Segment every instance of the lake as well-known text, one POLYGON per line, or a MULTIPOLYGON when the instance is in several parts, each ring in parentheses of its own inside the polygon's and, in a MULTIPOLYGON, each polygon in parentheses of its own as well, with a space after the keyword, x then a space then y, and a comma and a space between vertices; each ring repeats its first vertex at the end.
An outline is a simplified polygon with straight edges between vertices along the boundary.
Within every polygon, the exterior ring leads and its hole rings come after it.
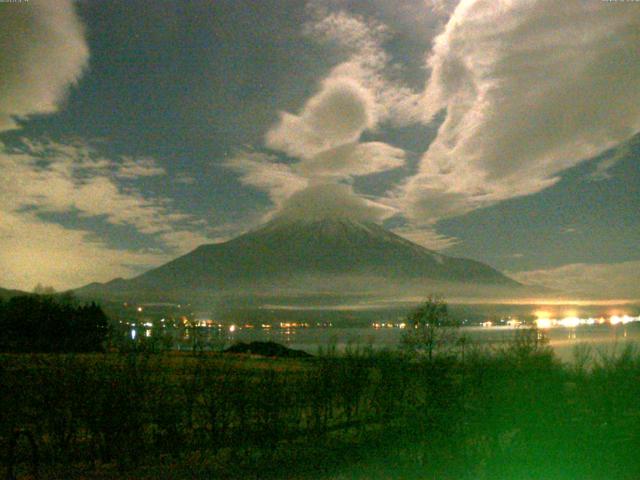
MULTIPOLYGON (((339 328, 318 328, 310 327, 283 329, 279 328, 265 329, 256 328, 244 329, 239 328, 232 332, 227 332, 226 340, 230 343, 238 341, 273 341, 314 354, 333 345, 339 351, 343 351, 350 346, 370 346, 374 348, 398 348, 405 330, 398 328, 349 327, 339 328)), ((562 361, 572 361, 575 347, 579 345, 589 345, 596 353, 609 354, 620 351, 627 345, 633 343, 640 344, 640 322, 635 322, 625 325, 584 325, 573 328, 557 327, 544 330, 550 345, 562 361)), ((460 327, 460 333, 465 335, 474 343, 496 346, 514 339, 521 327, 496 326, 488 327, 460 327)))

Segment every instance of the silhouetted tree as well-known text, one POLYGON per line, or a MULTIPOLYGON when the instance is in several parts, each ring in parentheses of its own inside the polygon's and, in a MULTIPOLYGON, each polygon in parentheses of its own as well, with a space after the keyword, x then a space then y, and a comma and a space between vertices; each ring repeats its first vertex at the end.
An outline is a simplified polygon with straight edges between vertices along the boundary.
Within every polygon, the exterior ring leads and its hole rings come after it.
POLYGON ((433 358, 434 351, 438 348, 449 345, 454 345, 456 340, 459 323, 449 315, 448 308, 446 302, 440 297, 431 295, 428 299, 409 314, 406 319, 407 329, 402 340, 405 346, 414 351, 425 351, 429 359, 433 358))
POLYGON ((55 293, 55 289, 51 286, 44 286, 40 283, 38 283, 34 288, 33 293, 39 295, 54 295, 55 293))
POLYGON ((100 351, 108 333, 108 324, 107 317, 99 306, 94 303, 87 305, 76 306, 70 297, 58 298, 52 295, 27 295, 13 298, 0 307, 0 350, 22 352, 79 352, 100 351))

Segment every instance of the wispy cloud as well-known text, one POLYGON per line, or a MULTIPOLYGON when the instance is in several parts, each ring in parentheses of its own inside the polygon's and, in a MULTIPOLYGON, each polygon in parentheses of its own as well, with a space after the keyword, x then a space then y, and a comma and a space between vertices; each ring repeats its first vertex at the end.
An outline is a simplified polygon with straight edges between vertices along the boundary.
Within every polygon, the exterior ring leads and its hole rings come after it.
POLYGON ((618 144, 640 130, 640 51, 636 47, 640 40, 640 10, 632 3, 612 2, 558 2, 547 0, 525 2, 473 0, 463 0, 457 6, 443 33, 437 38, 429 60, 431 73, 424 96, 423 105, 426 120, 444 109, 446 116, 436 138, 422 158, 419 173, 407 182, 401 201, 407 213, 414 221, 431 222, 443 217, 453 216, 509 198, 537 192, 555 183, 561 171, 618 144))
POLYGON ((438 251, 447 249, 461 243, 460 239, 440 234, 434 229, 426 227, 424 228, 417 228, 410 226, 403 227, 392 229, 395 233, 429 249, 438 251))
MULTIPOLYGON (((385 43, 393 37, 393 32, 384 24, 377 20, 360 16, 341 10, 328 12, 323 9, 319 9, 312 20, 305 25, 307 34, 318 41, 336 46, 347 59, 333 67, 326 78, 325 82, 331 82, 338 79, 347 79, 360 85, 368 91, 372 97, 372 110, 376 120, 380 122, 386 121, 397 125, 404 125, 419 121, 422 117, 422 110, 420 104, 420 93, 413 90, 397 80, 397 75, 390 75, 397 69, 404 68, 399 64, 392 64, 390 56, 384 48, 385 43)), ((422 5, 420 10, 427 11, 426 5, 422 5)))
POLYGON ((430 6, 432 11, 436 13, 442 17, 447 17, 451 15, 459 2, 459 0, 427 0, 426 3, 430 6))
POLYGON ((508 275, 525 284, 542 286, 560 292, 564 292, 570 296, 582 298, 619 299, 640 300, 640 261, 630 261, 628 262, 605 264, 594 264, 576 263, 553 268, 518 272, 507 272, 508 275))
POLYGON ((12 285, 26 287, 20 279, 34 278, 63 288, 96 279, 88 274, 93 270, 98 277, 116 272, 124 276, 136 271, 136 266, 155 264, 168 259, 168 255, 187 250, 210 241, 192 216, 176 209, 169 198, 144 195, 130 182, 142 176, 165 175, 164 171, 151 159, 110 159, 100 156, 89 145, 25 141, 22 145, 10 148, 0 143, 0 212, 3 218, 3 233, 0 237, 0 249, 6 252, 23 252, 13 260, 7 256, 2 258, 3 278, 12 285), (95 241, 91 230, 67 227, 43 219, 43 213, 74 213, 80 217, 101 219, 109 224, 130 226, 143 235, 147 235, 162 247, 160 251, 150 252, 130 251, 112 248, 104 241, 95 241), (73 273, 60 274, 64 265, 71 257, 76 260, 65 265, 74 265, 73 273), (39 275, 33 275, 39 261, 41 265, 39 275))
POLYGON ((296 192, 303 189, 308 185, 308 180, 295 173, 289 165, 277 161, 277 157, 265 153, 249 151, 241 151, 225 162, 225 165, 240 174, 240 182, 244 185, 251 186, 267 192, 273 204, 278 207, 288 198, 296 192))
POLYGON ((165 169, 157 165, 154 159, 150 158, 145 158, 135 159, 128 157, 124 157, 121 162, 117 167, 116 174, 119 178, 128 179, 136 179, 142 177, 147 177, 162 176, 166 175, 165 169))
POLYGON ((613 176, 610 171, 617 163, 633 154, 633 146, 639 144, 640 140, 638 137, 634 137, 633 139, 621 145, 613 152, 597 163, 596 167, 589 177, 589 180, 596 181, 600 181, 609 179, 613 176))
POLYGON ((140 165, 130 158, 120 161, 109 160, 95 155, 86 145, 78 146, 48 142, 36 145, 31 144, 20 152, 0 147, 0 160, 4 174, 1 183, 0 193, 6 206, 18 210, 28 207, 44 212, 65 212, 75 209, 82 216, 92 217, 101 216, 114 225, 130 225, 145 233, 158 233, 170 229, 171 221, 167 223, 167 216, 171 213, 170 202, 167 198, 148 198, 133 188, 120 185, 116 179, 126 172, 125 178, 136 178, 133 173, 148 172, 150 168, 156 169, 150 159, 143 159, 140 165))
POLYGON ((360 143, 354 142, 343 144, 337 147, 325 150, 310 158, 295 164, 294 169, 301 175, 308 178, 347 178, 357 176, 365 176, 405 166, 405 150, 380 142, 368 142, 360 143))

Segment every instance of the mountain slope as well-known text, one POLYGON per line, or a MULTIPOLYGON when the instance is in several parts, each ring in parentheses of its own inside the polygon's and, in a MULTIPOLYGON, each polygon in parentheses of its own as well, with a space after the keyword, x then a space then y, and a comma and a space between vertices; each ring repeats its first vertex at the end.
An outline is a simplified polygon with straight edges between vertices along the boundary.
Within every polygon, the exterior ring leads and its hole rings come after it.
POLYGON ((12 290, 1 288, 0 289, 0 299, 6 300, 11 298, 17 296, 27 295, 27 292, 25 292, 17 290, 12 290))
POLYGON ((80 289, 78 293, 142 291, 191 292, 244 290, 269 287, 273 289, 287 285, 304 290, 305 279, 314 278, 322 283, 330 283, 338 277, 355 279, 349 283, 356 290, 360 287, 356 284, 375 278, 388 282, 408 282, 427 279, 444 282, 467 283, 502 286, 515 286, 520 285, 484 263, 467 259, 445 256, 415 244, 373 223, 363 223, 345 219, 294 221, 282 219, 272 221, 261 228, 220 244, 203 245, 191 252, 168 263, 129 280, 116 279, 106 284, 92 284, 80 289))

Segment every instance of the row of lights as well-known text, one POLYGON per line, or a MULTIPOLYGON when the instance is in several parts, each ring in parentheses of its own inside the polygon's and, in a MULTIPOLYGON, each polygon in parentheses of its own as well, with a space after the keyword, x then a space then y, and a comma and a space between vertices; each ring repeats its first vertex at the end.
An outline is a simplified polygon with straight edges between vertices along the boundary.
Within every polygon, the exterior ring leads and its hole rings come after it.
POLYGON ((374 329, 389 328, 396 328, 405 329, 406 327, 406 323, 402 322, 403 323, 390 323, 385 322, 379 323, 380 322, 376 322, 372 324, 372 325, 374 329))
MULTIPOLYGON (((522 326, 522 322, 516 319, 511 319, 506 322, 506 326, 509 327, 514 328, 522 326)), ((486 321, 481 323, 482 328, 483 327, 488 328, 493 326, 493 322, 491 321, 486 321)), ((504 320, 501 320, 502 323, 504 323, 504 320)))
POLYGON ((620 324, 626 325, 628 323, 640 321, 640 316, 633 317, 628 315, 612 315, 607 321, 604 317, 596 318, 579 318, 575 316, 566 317, 561 319, 556 319, 545 317, 540 317, 535 320, 535 322, 538 328, 545 329, 558 326, 568 328, 574 328, 583 325, 593 325, 597 324, 601 325, 607 323, 613 326, 620 324))

